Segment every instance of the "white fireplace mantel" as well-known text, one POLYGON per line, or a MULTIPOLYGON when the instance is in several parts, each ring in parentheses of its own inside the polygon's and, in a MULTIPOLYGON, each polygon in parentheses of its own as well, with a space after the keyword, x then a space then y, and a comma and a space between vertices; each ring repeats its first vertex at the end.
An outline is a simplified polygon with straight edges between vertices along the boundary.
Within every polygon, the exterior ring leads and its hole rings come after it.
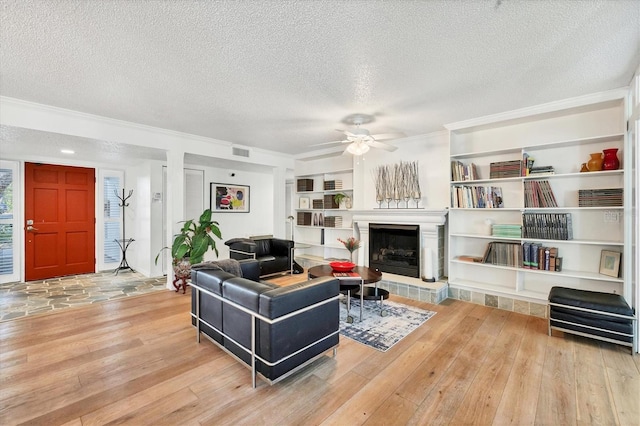
POLYGON ((387 209, 382 208, 370 210, 352 210, 354 228, 361 242, 361 248, 358 252, 358 264, 368 266, 369 252, 369 223, 418 225, 420 227, 421 247, 424 253, 422 269, 422 276, 433 279, 434 275, 426 276, 434 273, 437 260, 438 246, 438 226, 446 224, 448 209, 410 209, 395 208, 387 209))
POLYGON ((446 217, 448 213, 448 209, 440 209, 390 208, 391 209, 379 208, 381 209, 361 210, 352 210, 353 223, 360 223, 365 224, 372 223, 413 224, 431 224, 432 226, 443 225, 446 221, 446 217))

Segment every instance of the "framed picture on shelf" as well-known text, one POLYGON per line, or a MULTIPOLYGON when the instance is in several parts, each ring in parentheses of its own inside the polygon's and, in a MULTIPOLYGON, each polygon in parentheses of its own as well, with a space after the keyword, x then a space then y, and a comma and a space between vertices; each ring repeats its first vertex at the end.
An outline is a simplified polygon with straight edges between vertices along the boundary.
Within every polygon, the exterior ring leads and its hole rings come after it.
POLYGON ((308 197, 300 197, 299 202, 299 208, 302 209, 309 209, 309 203, 310 201, 308 197))
POLYGON ((615 277, 619 277, 621 254, 622 253, 613 251, 606 250, 602 250, 601 255, 599 273, 605 275, 615 277))
POLYGON ((211 182, 210 185, 211 210, 215 212, 231 212, 248 213, 250 210, 250 187, 247 185, 241 185, 218 183, 211 182))

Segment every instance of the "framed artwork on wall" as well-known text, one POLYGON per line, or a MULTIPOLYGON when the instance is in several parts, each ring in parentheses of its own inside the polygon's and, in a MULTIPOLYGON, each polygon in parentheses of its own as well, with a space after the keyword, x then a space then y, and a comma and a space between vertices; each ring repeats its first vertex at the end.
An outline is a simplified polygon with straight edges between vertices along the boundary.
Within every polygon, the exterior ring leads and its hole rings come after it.
POLYGON ((611 276, 616 278, 619 276, 621 253, 613 251, 605 250, 601 250, 601 256, 599 272, 601 274, 611 276))
POLYGON ((242 185, 219 183, 214 183, 210 183, 211 201, 211 210, 214 212, 235 212, 246 213, 250 211, 250 187, 247 185, 242 185))

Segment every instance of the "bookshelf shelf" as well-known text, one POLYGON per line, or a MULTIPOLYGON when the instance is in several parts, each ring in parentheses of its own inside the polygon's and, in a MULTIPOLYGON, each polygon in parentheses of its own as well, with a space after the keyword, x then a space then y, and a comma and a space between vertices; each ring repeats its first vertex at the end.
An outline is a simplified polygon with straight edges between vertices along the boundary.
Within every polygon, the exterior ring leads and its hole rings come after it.
POLYGON ((449 285, 453 287, 486 294, 511 297, 516 299, 546 301, 549 290, 554 285, 622 294, 629 301, 632 292, 630 280, 625 278, 631 275, 629 222, 631 215, 630 196, 630 170, 624 166, 624 153, 632 151, 626 133, 625 91, 618 91, 602 98, 595 96, 584 103, 552 104, 535 108, 535 113, 511 113, 447 125, 450 141, 450 159, 452 167, 450 183, 451 201, 449 216, 449 285), (539 245, 562 258, 560 271, 524 268, 524 248, 528 247, 536 243, 536 254, 539 245), (620 170, 580 172, 581 163, 588 161, 590 153, 600 152, 609 148, 618 148, 621 161, 620 170), (598 273, 602 249, 622 252, 622 267, 619 277, 612 277, 598 273), (537 231, 536 236, 556 237, 553 239, 491 235, 491 225, 514 224, 537 231), (504 208, 469 207, 486 205, 486 188, 497 188, 504 208), (495 255, 500 254, 501 262, 517 266, 504 266, 461 259, 484 258, 490 243, 495 255), (570 219, 573 236, 562 225, 570 219), (532 166, 541 174, 527 175, 527 169, 532 166), (611 202, 614 192, 618 198, 611 202))

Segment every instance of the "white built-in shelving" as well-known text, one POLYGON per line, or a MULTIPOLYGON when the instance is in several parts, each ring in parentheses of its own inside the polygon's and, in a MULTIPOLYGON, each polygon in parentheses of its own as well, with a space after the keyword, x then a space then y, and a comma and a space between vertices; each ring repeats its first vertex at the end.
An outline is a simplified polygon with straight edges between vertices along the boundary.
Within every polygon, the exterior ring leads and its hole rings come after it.
POLYGON ((504 208, 451 208, 449 214, 449 285, 462 289, 531 301, 544 302, 552 285, 623 294, 631 304, 630 262, 631 244, 630 170, 624 155, 631 152, 626 134, 626 90, 617 90, 448 125, 450 136, 450 160, 475 165, 478 175, 475 180, 451 180, 450 189, 464 185, 501 187, 504 208), (482 257, 490 241, 518 243, 534 242, 551 247, 557 247, 563 263, 561 272, 527 269, 460 260, 460 256, 482 257), (574 239, 568 240, 491 237, 491 224, 522 224, 523 213, 571 213, 574 239), (525 153, 534 159, 534 166, 553 166, 555 174, 542 176, 524 176, 490 179, 490 163, 522 159, 525 153), (618 207, 579 207, 577 192, 581 189, 601 189, 624 188, 624 204, 618 207), (547 180, 556 198, 558 207, 537 208, 525 207, 525 183, 532 180, 547 180), (609 148, 618 148, 619 170, 580 172, 581 164, 588 161, 591 154, 609 148), (621 252, 621 265, 619 278, 599 273, 602 250, 621 252))
POLYGON ((338 240, 338 238, 346 239, 353 234, 351 208, 346 208, 344 202, 337 208, 324 208, 324 196, 334 196, 342 192, 353 201, 353 169, 345 169, 324 173, 318 173, 305 175, 301 174, 295 176, 295 184, 296 190, 294 199, 295 207, 295 230, 294 239, 297 244, 310 246, 296 251, 296 256, 308 256, 324 260, 349 258, 349 253, 338 240), (313 181, 313 190, 298 191, 297 181, 301 179, 313 181), (328 226, 323 226, 324 221, 334 216, 342 218, 342 226, 338 227, 328 226), (324 182, 337 181, 342 182, 342 188, 338 189, 324 190, 324 182), (300 213, 308 213, 311 218, 311 224, 300 224, 298 217, 300 213), (313 200, 323 200, 323 209, 313 208, 313 200), (301 207, 301 201, 305 197, 308 201, 308 207, 301 207))

